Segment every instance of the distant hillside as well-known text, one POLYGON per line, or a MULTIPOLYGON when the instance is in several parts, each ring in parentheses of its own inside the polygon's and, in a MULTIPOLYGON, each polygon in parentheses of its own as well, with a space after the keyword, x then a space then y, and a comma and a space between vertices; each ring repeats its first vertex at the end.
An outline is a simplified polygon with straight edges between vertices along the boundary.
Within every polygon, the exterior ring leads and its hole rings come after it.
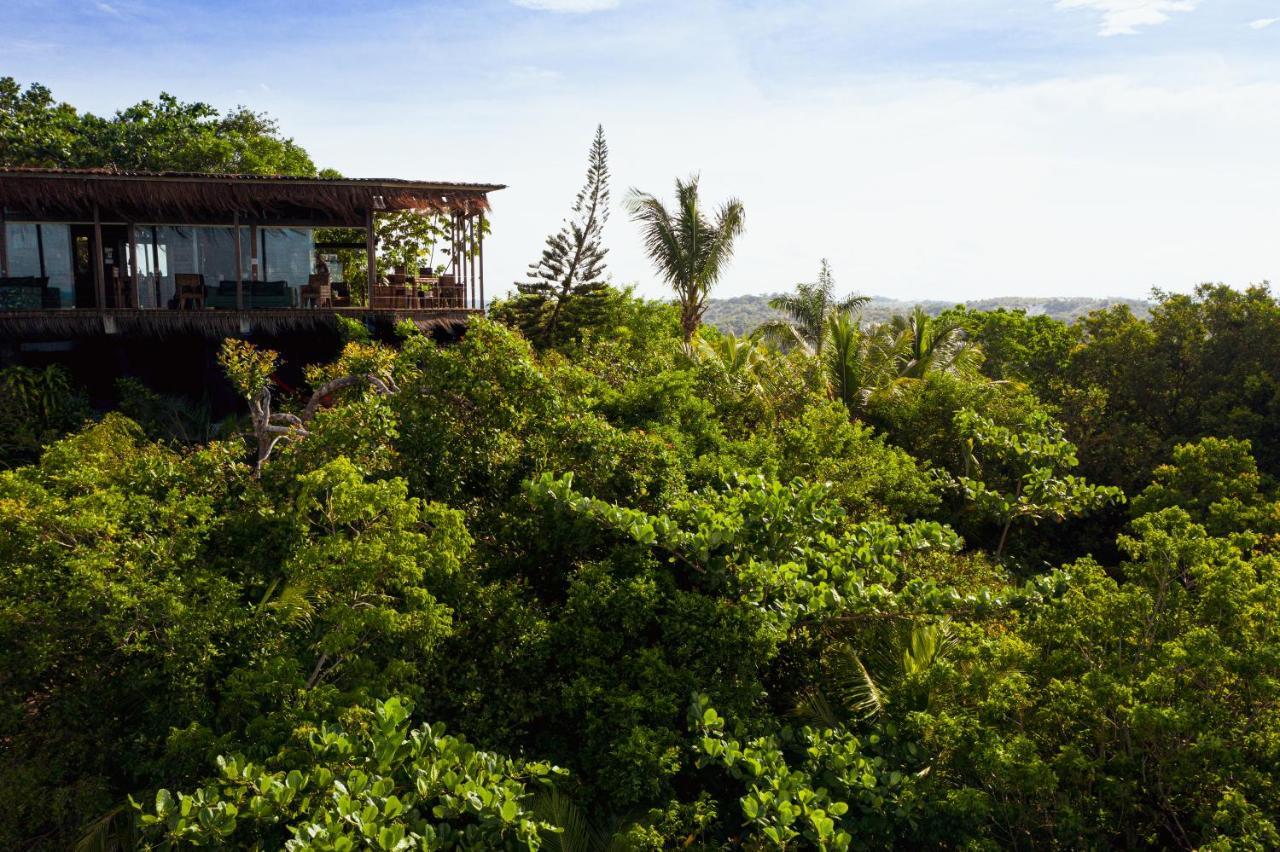
MULTIPOLYGON (((1150 303, 1144 300, 1117 298, 1051 297, 1047 298, 1025 297, 1008 297, 972 300, 966 303, 970 308, 979 310, 1022 309, 1033 315, 1044 314, 1066 322, 1071 322, 1095 310, 1118 304, 1128 304, 1137 316, 1146 316, 1150 303)), ((753 295, 722 299, 711 299, 703 321, 722 330, 740 334, 750 332, 762 323, 779 316, 767 304, 772 295, 753 295)), ((955 306, 955 302, 935 301, 913 302, 873 296, 871 303, 863 309, 863 318, 866 323, 878 323, 897 313, 905 313, 919 303, 928 313, 936 315, 944 310, 955 306)))

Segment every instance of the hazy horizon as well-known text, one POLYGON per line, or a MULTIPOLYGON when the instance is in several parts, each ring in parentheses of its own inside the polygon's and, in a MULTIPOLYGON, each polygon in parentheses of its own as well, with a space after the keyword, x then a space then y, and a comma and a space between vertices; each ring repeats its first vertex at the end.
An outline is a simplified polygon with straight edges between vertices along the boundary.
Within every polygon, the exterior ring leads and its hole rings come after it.
POLYGON ((840 288, 905 300, 959 301, 1004 296, 1147 298, 1153 288, 1183 292, 1206 280, 1241 287, 1280 275, 1280 246, 1273 233, 1280 187, 1280 24, 1278 0, 1027 0, 1023 3, 878 0, 857 5, 828 0, 789 3, 646 0, 492 0, 462 4, 402 0, 367 4, 176 0, 162 5, 149 0, 9 0, 0 45, 0 73, 42 84, 78 108, 105 114, 163 91, 227 109, 241 104, 270 113, 323 166, 351 175, 501 182, 511 187, 494 195, 493 237, 486 245, 488 290, 498 296, 538 256, 545 236, 560 224, 582 180, 591 133, 603 122, 610 145, 614 210, 605 235, 613 277, 649 296, 664 295, 619 204, 631 185, 667 198, 675 177, 699 171, 708 203, 737 195, 747 207, 747 232, 716 297, 778 292, 815 275, 820 257, 830 258, 840 288))

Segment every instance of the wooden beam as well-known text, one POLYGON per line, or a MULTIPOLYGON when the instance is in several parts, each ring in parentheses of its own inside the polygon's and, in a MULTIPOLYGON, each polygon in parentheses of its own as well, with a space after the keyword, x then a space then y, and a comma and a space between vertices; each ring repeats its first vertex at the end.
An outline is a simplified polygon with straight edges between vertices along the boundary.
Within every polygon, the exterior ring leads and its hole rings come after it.
POLYGON ((364 250, 366 246, 365 242, 353 242, 328 241, 324 242, 316 242, 313 246, 318 250, 364 250))
POLYGON ((367 266, 367 287, 366 296, 367 304, 372 305, 372 291, 377 283, 376 242, 376 236, 374 214, 371 206, 366 212, 366 238, 367 266))
POLYGON ((95 202, 93 209, 94 244, 93 248, 94 258, 94 279, 96 306, 100 309, 106 308, 105 272, 104 267, 104 251, 100 212, 99 206, 95 202))
POLYGON ((238 211, 233 216, 235 263, 236 273, 236 310, 244 310, 243 289, 243 266, 242 253, 241 230, 238 211))
POLYGON ((485 218, 482 211, 479 215, 479 231, 477 244, 478 266, 479 271, 478 278, 480 299, 480 303, 478 306, 481 311, 485 311, 484 288, 484 262, 483 249, 485 218))

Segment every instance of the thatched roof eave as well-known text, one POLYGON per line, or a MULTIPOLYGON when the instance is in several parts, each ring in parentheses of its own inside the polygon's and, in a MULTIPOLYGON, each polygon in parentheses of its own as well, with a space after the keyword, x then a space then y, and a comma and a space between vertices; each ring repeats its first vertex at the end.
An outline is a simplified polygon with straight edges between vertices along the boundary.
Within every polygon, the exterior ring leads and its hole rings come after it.
POLYGON ((250 175, 216 175, 0 168, 0 206, 37 217, 90 219, 95 210, 105 219, 140 222, 157 221, 194 223, 231 220, 308 222, 330 226, 362 226, 368 212, 412 211, 472 215, 489 209, 487 194, 505 187, 497 184, 434 183, 386 179, 329 179, 250 175))

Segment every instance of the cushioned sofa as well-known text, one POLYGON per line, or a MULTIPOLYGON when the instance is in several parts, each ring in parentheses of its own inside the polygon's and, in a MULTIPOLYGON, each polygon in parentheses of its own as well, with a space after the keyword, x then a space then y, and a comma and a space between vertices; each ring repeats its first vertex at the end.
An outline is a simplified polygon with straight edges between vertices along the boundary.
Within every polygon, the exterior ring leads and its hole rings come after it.
POLYGON ((23 276, 19 277, 0 277, 0 310, 35 310, 61 307, 61 295, 59 289, 48 286, 48 277, 23 276))
MULTIPOLYGON (((242 281, 243 303, 246 309, 287 308, 294 306, 294 290, 288 286, 288 281, 242 281)), ((236 309, 236 281, 221 281, 214 287, 207 287, 205 306, 211 308, 236 309)))

